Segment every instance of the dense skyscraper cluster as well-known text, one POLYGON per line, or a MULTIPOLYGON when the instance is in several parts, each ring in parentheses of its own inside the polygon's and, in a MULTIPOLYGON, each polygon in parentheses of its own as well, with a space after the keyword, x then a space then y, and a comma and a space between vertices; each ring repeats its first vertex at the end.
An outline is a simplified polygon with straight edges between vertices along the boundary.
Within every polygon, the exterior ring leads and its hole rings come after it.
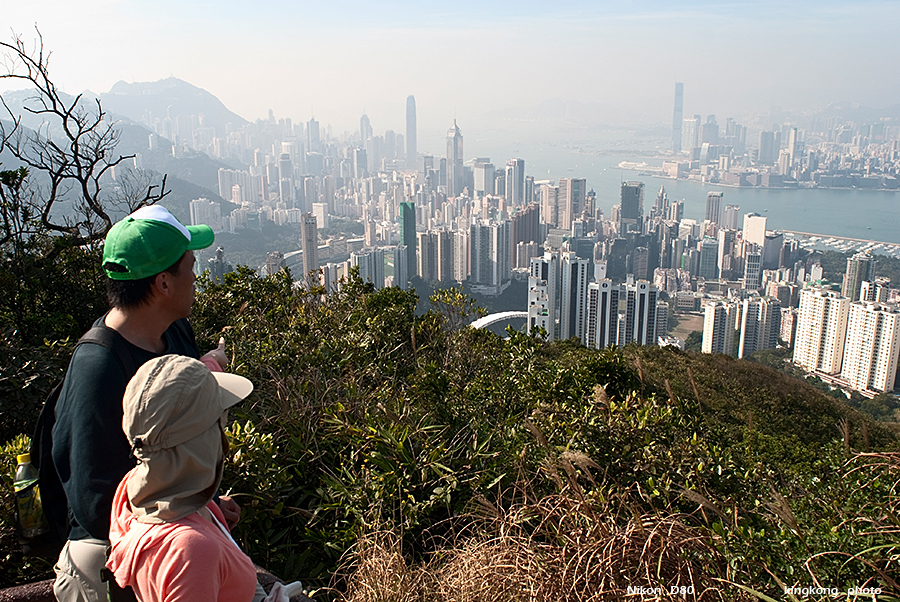
MULTIPOLYGON (((455 119, 448 128, 441 156, 417 152, 415 98, 407 98, 405 135, 389 130, 381 133, 365 113, 359 118, 359 131, 337 139, 314 119, 299 125, 271 117, 240 133, 240 140, 260 140, 260 147, 242 150, 251 168, 219 170, 219 193, 239 207, 223 216, 218 203, 198 198, 191 203, 192 220, 209 222, 219 229, 257 228, 266 221, 298 225, 300 250, 271 256, 264 269, 277 271, 283 266, 304 274, 318 270, 327 291, 336 290, 351 267, 377 288, 423 280, 435 286, 463 283, 478 294, 499 296, 518 280, 527 291, 521 298, 530 329, 541 329, 549 339, 576 339, 593 348, 632 344, 685 344, 667 336, 670 313, 704 315, 702 350, 741 357, 794 340, 796 363, 870 393, 886 385, 893 346, 882 343, 894 333, 893 303, 900 295, 874 276, 873 257, 862 252, 848 260, 842 296, 834 291, 801 298, 801 290, 822 278, 822 266, 801 259, 799 239, 772 228, 766 215, 742 212, 721 189, 708 191, 703 215, 684 216, 684 200, 671 198, 664 186, 648 199, 644 181, 622 181, 616 199, 601 199, 577 173, 554 181, 534 178, 524 158, 465 157, 463 129, 455 119), (322 232, 334 218, 361 222, 360 236, 329 237, 322 232), (852 352, 847 356, 845 340, 852 341, 852 352), (613 206, 608 216, 599 208, 613 206)), ((734 145, 723 159, 721 144, 743 130, 729 119, 722 133, 714 117, 677 119, 683 87, 677 86, 672 142, 685 141, 684 150, 699 148, 700 165, 718 155, 720 168, 734 156, 734 145)), ((792 164, 807 155, 801 130, 788 129, 780 145, 792 164)))

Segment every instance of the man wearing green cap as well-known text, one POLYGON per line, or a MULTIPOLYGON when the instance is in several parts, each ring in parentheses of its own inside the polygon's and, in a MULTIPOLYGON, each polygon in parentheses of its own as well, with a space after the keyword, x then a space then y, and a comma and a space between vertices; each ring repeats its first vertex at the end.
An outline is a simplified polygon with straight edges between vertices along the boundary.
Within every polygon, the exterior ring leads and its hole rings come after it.
MULTIPOLYGON (((59 601, 106 601, 106 586, 99 574, 106 561, 112 500, 118 483, 134 465, 130 446, 122 431, 124 390, 134 371, 148 360, 169 353, 197 358, 200 354, 191 328, 187 321, 194 298, 194 251, 211 246, 215 237, 209 226, 183 226, 161 205, 141 208, 114 225, 106 237, 102 262, 108 278, 106 292, 112 309, 94 324, 112 330, 119 338, 119 354, 100 344, 80 344, 73 354, 56 407, 52 454, 69 506, 70 535, 55 568, 57 576, 53 591, 59 601), (131 361, 123 361, 119 356, 127 352, 131 361)), ((227 362, 222 339, 218 348, 200 358, 213 369, 221 370, 227 362)), ((229 522, 237 522, 240 509, 232 500, 223 497, 221 508, 229 522)))

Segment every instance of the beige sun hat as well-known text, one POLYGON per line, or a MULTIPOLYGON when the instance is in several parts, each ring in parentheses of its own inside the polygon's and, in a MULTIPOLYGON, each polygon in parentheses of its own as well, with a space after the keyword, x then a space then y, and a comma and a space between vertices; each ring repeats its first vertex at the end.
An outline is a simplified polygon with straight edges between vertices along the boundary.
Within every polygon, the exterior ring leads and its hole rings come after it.
POLYGON ((225 411, 249 395, 253 389, 252 383, 244 377, 228 373, 212 372, 199 360, 177 355, 165 355, 149 361, 138 370, 127 386, 123 401, 123 430, 139 463, 129 475, 127 489, 133 512, 139 521, 154 523, 178 520, 204 506, 212 497, 221 481, 223 456, 222 443, 222 421, 225 411))

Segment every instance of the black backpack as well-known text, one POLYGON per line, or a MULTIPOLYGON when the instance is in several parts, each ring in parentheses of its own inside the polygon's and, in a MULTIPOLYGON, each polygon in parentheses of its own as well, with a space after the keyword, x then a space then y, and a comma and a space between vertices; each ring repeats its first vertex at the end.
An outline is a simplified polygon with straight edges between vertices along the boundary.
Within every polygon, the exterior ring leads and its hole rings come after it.
MULTIPOLYGON (((32 465, 39 470, 39 486, 43 511, 50 526, 50 532, 33 538, 27 538, 22 541, 23 550, 26 554, 54 559, 58 556, 68 537, 69 527, 67 498, 52 460, 52 430, 55 423, 55 409, 64 381, 60 381, 49 394, 41 410, 31 443, 31 451, 32 465)), ((75 348, 86 343, 100 345, 112 351, 119 361, 124 374, 129 375, 136 373, 137 367, 125 339, 116 331, 104 325, 95 325, 80 338, 75 348)))

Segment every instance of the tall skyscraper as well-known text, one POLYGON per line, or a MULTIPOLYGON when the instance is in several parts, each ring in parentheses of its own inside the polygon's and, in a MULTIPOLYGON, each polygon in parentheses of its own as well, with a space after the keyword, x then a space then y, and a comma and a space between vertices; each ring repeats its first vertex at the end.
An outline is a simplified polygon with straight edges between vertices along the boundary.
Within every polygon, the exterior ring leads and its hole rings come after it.
POLYGON ((401 244, 394 248, 394 286, 398 287, 402 290, 406 290, 408 286, 409 275, 407 247, 401 244))
POLYGON ((618 334, 618 315, 619 299, 625 296, 625 285, 615 284, 610 279, 602 279, 588 284, 584 335, 582 341, 584 345, 597 349, 601 349, 616 345, 618 334))
POLYGON ((749 213, 744 215, 743 228, 743 233, 742 237, 745 242, 749 242, 759 246, 761 251, 765 246, 765 237, 767 225, 767 218, 762 216, 757 213, 749 213))
POLYGON ((406 167, 413 170, 417 168, 417 134, 416 105, 414 96, 410 95, 407 99, 406 108, 406 167))
POLYGON ((525 160, 516 158, 508 160, 506 168, 506 198, 510 205, 515 206, 520 206, 525 204, 525 160))
POLYGON ((704 237, 700 244, 700 255, 698 276, 706 280, 715 280, 719 276, 718 261, 718 241, 710 237, 704 237))
POLYGON ((559 186, 555 186, 548 184, 542 184, 540 188, 541 200, 541 219, 543 223, 556 227, 559 223, 559 186))
POLYGON ((669 201, 664 186, 661 186, 659 191, 653 208, 651 218, 668 219, 669 205, 669 201))
POLYGON ((350 266, 358 266, 359 276, 362 280, 370 282, 374 285, 376 289, 380 289, 384 287, 384 250, 381 248, 368 248, 350 253, 350 266))
POLYGON ((417 272, 420 278, 427 282, 437 281, 437 232, 431 231, 426 232, 417 232, 417 272))
POLYGON ((493 195, 495 191, 494 183, 495 179, 495 175, 494 165, 487 159, 476 159, 473 170, 474 184, 475 189, 473 194, 478 197, 482 197, 486 195, 493 195))
MULTIPOLYGON (((510 218, 510 240, 511 250, 515 249, 519 243, 541 243, 542 239, 541 234, 542 230, 540 220, 540 208, 538 204, 534 203, 528 205, 523 209, 518 210, 513 213, 510 218)), ((514 255, 511 254, 511 260, 514 264, 518 263, 514 255)), ((527 267, 527 265, 521 267, 527 267)))
POLYGON ((488 294, 499 294, 509 284, 511 273, 509 238, 509 221, 497 222, 482 220, 472 224, 470 230, 471 266, 470 283, 484 287, 484 292, 488 294))
POLYGON ((221 209, 219 203, 204 198, 201 198, 190 201, 190 207, 191 225, 198 225, 203 224, 208 225, 216 232, 221 231, 222 227, 221 209))
POLYGON ((699 146, 700 119, 700 115, 696 115, 692 118, 684 119, 682 123, 682 133, 681 150, 688 153, 692 153, 695 147, 699 146))
POLYGON ((416 215, 414 203, 409 201, 402 201, 400 204, 400 219, 401 239, 400 244, 406 249, 406 263, 409 277, 416 275, 417 263, 416 215))
POLYGON ((799 313, 794 347, 793 362, 808 370, 836 374, 841 370, 850 301, 838 293, 829 289, 815 288, 808 288, 800 292, 799 313))
POLYGON ((364 113, 360 119, 360 134, 363 145, 367 139, 373 136, 373 129, 370 122, 368 116, 364 113))
POLYGON ((647 281, 639 280, 632 285, 626 285, 626 297, 627 303, 626 307, 624 331, 624 339, 619 341, 619 345, 626 345, 632 342, 641 345, 653 345, 657 344, 656 331, 656 313, 657 289, 647 281))
POLYGON ((801 146, 798 129, 795 127, 791 127, 788 134, 788 146, 787 150, 789 155, 789 168, 787 172, 781 172, 786 175, 789 175, 790 168, 792 168, 800 161, 801 146))
POLYGON ((311 272, 319 268, 317 252, 318 242, 317 221, 315 215, 311 213, 303 213, 301 216, 301 246, 303 253, 303 276, 305 277, 311 272))
POLYGON ((458 196, 462 193, 464 185, 463 150, 463 137, 455 119, 453 124, 448 131, 447 138, 447 194, 448 198, 453 198, 458 196))
POLYGON ((630 181, 622 183, 621 188, 621 194, 619 218, 619 232, 621 236, 630 231, 641 233, 643 226, 643 206, 644 186, 643 182, 630 181))
POLYGON ((746 253, 745 258, 744 283, 744 289, 752 291, 759 289, 762 285, 762 251, 753 251, 746 253))
POLYGON ((721 226, 725 229, 729 229, 734 230, 738 229, 738 217, 740 209, 739 205, 725 205, 724 214, 721 226))
POLYGON ((572 226, 572 222, 580 216, 585 206, 586 180, 582 178, 559 178, 558 204, 559 210, 559 228, 563 229, 570 230, 572 226))
POLYGON ((742 300, 740 336, 738 358, 742 358, 757 351, 776 347, 780 331, 781 305, 778 299, 767 297, 755 297, 742 300))
POLYGON ((843 279, 841 294, 846 297, 851 301, 856 301, 860 299, 860 293, 862 282, 874 280, 874 257, 865 252, 860 252, 847 259, 846 269, 843 279))
POLYGON ((672 147, 674 152, 679 152, 683 149, 681 148, 682 140, 683 106, 683 91, 684 85, 680 82, 675 83, 674 111, 673 114, 673 130, 672 147))
POLYGON ((709 192, 707 196, 706 215, 705 219, 719 227, 720 224, 721 208, 723 193, 715 191, 713 192, 709 192))
POLYGON ((561 286, 560 309, 559 340, 566 340, 573 337, 582 339, 584 335, 585 306, 588 281, 589 259, 579 259, 574 252, 562 252, 560 264, 561 286))
POLYGON ((468 279, 469 275, 470 257, 470 229, 455 230, 453 237, 453 266, 454 274, 453 279, 458 282, 462 282, 468 279))
POLYGON ((307 124, 307 148, 309 152, 314 152, 319 150, 320 146, 320 137, 319 122, 312 117, 307 124))
POLYGON ((900 354, 900 309, 895 305, 866 302, 854 302, 849 305, 848 322, 841 377, 846 380, 857 390, 873 392, 889 392, 893 390, 897 372, 898 354, 900 354))
POLYGON ((547 340, 556 340, 556 324, 557 302, 560 279, 559 274, 559 257, 557 252, 546 251, 543 256, 531 258, 529 278, 529 296, 528 317, 529 330, 539 327, 543 328, 547 334, 547 340))
POLYGON ((776 150, 775 133, 770 131, 761 131, 759 135, 759 145, 757 159, 757 163, 767 165, 771 165, 776 160, 776 150))
POLYGON ((436 271, 437 281, 448 283, 454 280, 454 239, 453 232, 447 229, 443 229, 436 232, 436 271))
POLYGON ((706 353, 719 353, 734 356, 734 338, 736 327, 736 319, 738 312, 738 307, 736 303, 731 301, 715 301, 706 305, 705 312, 703 334, 701 352, 706 353))

